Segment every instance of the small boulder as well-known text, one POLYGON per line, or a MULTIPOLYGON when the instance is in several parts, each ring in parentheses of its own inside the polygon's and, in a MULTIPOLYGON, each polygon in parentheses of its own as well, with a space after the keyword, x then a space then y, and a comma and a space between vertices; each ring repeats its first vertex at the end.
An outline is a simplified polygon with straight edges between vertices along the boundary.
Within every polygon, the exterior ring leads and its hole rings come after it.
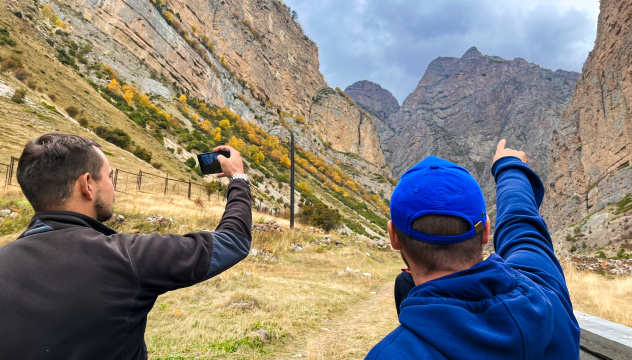
POLYGON ((264 329, 260 328, 257 329, 252 331, 251 334, 251 338, 254 340, 258 340, 262 342, 266 342, 270 340, 270 335, 268 331, 264 329))

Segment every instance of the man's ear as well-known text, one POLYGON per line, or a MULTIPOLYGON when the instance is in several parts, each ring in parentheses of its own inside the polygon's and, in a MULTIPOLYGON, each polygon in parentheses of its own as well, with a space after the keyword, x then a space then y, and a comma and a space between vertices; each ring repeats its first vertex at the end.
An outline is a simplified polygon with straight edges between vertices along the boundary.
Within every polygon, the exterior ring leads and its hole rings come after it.
POLYGON ((401 250, 402 248, 401 243, 400 243, 396 233, 395 230, 394 226, 391 220, 389 220, 387 224, 387 227, 390 239, 391 245, 392 248, 396 250, 401 250))
POLYGON ((487 216, 486 223, 483 230, 482 244, 484 245, 488 243, 489 242, 491 225, 489 216, 487 216))
POLYGON ((93 200, 95 187, 94 182, 90 174, 91 173, 85 173, 78 178, 77 183, 78 188, 81 193, 83 197, 84 196, 89 200, 93 200))

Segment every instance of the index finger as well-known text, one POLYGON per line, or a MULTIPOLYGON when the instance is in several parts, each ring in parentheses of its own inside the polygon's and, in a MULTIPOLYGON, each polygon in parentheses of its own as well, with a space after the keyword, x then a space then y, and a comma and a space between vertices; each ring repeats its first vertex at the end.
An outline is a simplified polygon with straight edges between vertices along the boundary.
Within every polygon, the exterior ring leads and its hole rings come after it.
POLYGON ((497 146, 497 152, 501 151, 505 149, 506 141, 507 140, 504 139, 500 140, 497 146))
POLYGON ((233 152, 236 152, 236 150, 230 146, 226 145, 221 145, 219 146, 214 148, 213 151, 214 152, 216 152, 220 150, 229 150, 232 156, 233 152))

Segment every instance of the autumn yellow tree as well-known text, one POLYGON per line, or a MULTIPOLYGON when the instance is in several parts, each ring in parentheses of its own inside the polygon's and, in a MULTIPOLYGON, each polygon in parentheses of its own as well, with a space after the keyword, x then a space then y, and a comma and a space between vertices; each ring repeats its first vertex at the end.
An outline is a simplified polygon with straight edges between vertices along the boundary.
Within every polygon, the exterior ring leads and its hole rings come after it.
POLYGON ((132 106, 134 103, 134 98, 138 92, 137 91, 134 87, 127 85, 122 86, 123 97, 129 106, 132 106))
POLYGON ((139 101, 143 106, 150 107, 151 105, 151 103, 148 95, 143 93, 139 95, 139 101))
POLYGON ((226 130, 230 128, 231 126, 230 121, 228 119, 224 119, 219 122, 219 127, 222 129, 226 130))
POLYGON ((117 73, 110 65, 104 65, 104 68, 109 74, 110 79, 116 79, 118 78, 118 74, 117 73))
POLYGON ((236 150, 240 152, 244 150, 245 146, 245 142, 243 140, 236 138, 238 137, 232 136, 227 145, 232 147, 236 150))
POLYGON ((192 115, 193 120, 197 123, 199 121, 199 117, 197 113, 192 115))
POLYGON ((287 167, 288 168, 290 168, 291 164, 291 160, 289 159, 288 155, 283 155, 280 160, 281 164, 287 167))
POLYGON ((258 151, 252 158, 252 160, 257 164, 263 162, 265 159, 265 155, 262 153, 264 152, 258 151))
POLYGON ((174 18, 173 14, 169 11, 168 11, 163 14, 165 18, 166 19, 170 22, 174 22, 175 19, 174 18))
POLYGON ((115 77, 114 80, 113 78, 109 84, 108 83, 107 89, 111 92, 115 94, 120 96, 121 94, 121 88, 120 84, 115 77))
POLYGON ((211 129, 212 124, 207 120, 206 120, 202 123, 201 128, 205 131, 209 131, 210 127, 211 129))
POLYGON ((307 191, 308 190, 308 186, 307 186, 306 182, 299 182, 297 186, 299 190, 303 191, 307 191))

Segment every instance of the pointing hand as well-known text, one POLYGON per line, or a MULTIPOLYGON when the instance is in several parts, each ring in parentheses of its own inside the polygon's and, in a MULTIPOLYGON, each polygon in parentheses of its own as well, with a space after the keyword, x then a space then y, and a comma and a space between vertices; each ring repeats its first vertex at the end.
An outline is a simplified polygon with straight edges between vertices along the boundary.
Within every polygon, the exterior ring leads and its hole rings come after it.
POLYGON ((505 148, 506 142, 507 140, 503 139, 498 142, 496 153, 493 159, 492 165, 501 158, 510 156, 519 158, 522 161, 526 163, 527 162, 527 158, 526 154, 522 151, 513 150, 509 148, 505 148))

